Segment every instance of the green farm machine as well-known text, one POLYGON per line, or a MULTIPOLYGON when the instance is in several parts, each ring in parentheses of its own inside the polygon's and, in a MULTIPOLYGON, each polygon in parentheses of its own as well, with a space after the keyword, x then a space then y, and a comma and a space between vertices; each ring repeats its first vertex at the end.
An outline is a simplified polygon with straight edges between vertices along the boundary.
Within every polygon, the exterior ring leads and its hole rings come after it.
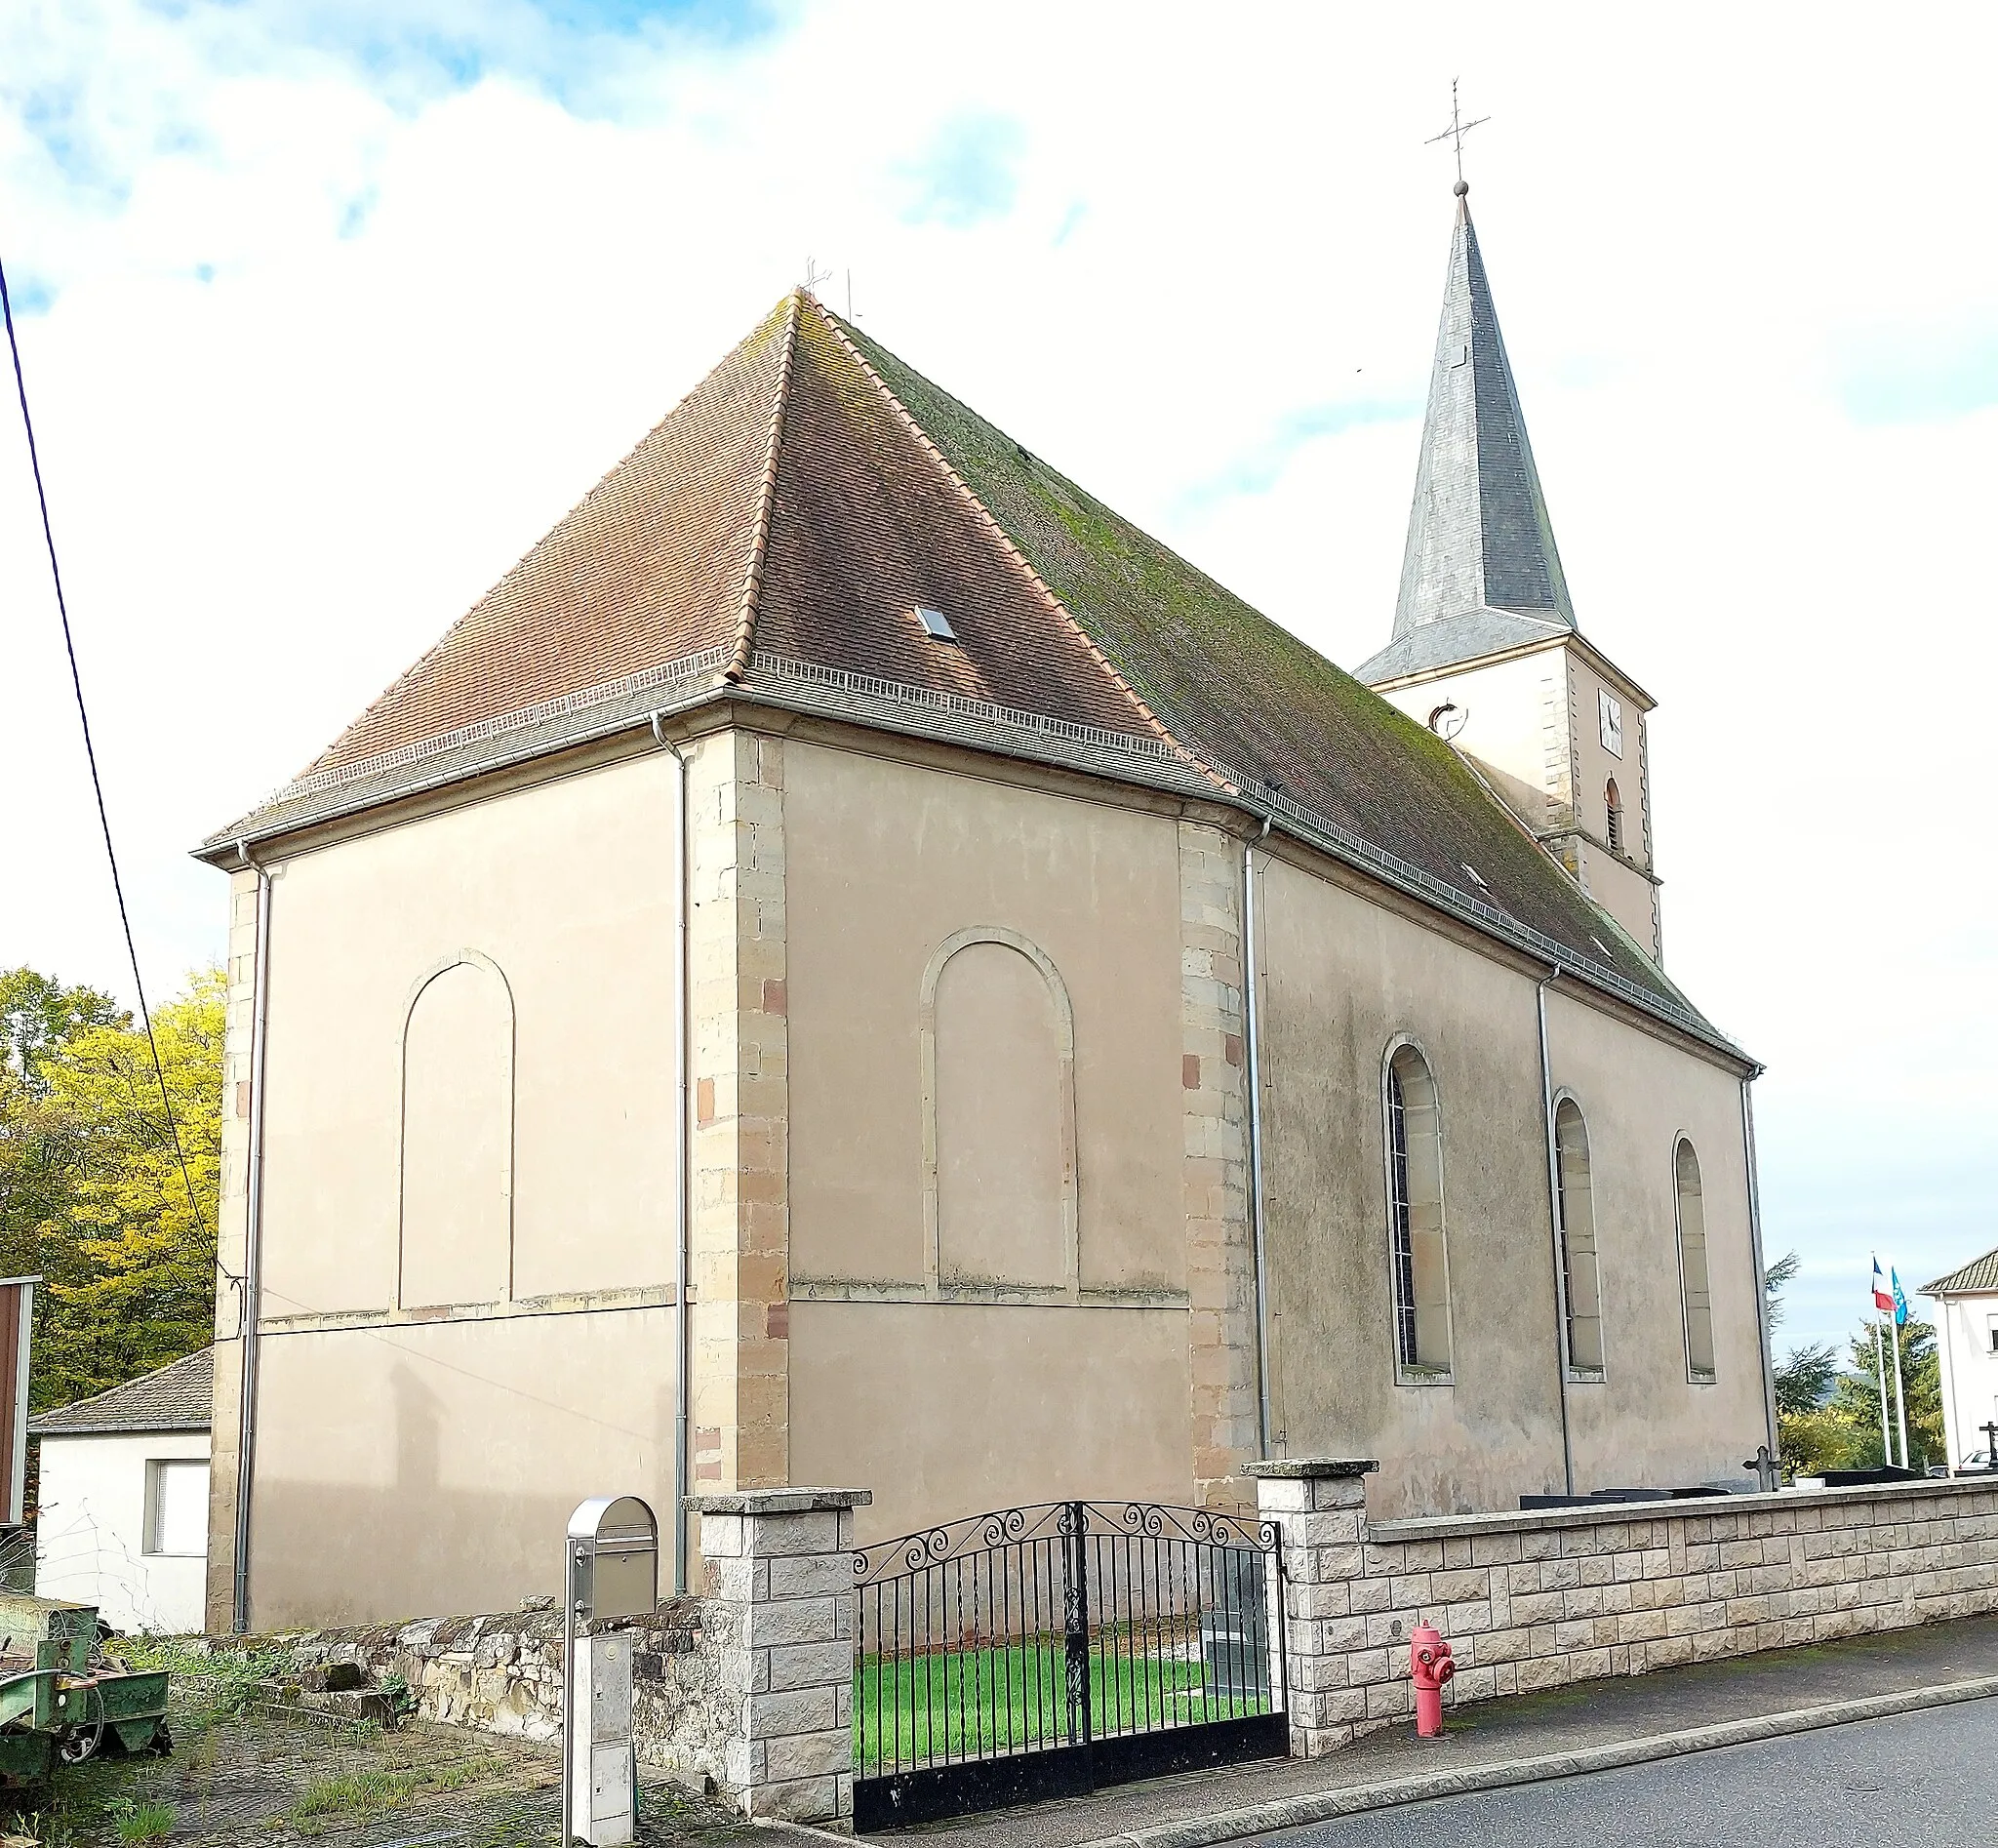
POLYGON ((166 1722, 169 1675, 165 1670, 134 1671, 103 1655, 96 1607, 0 1590, 0 1790, 46 1790, 57 1763, 81 1763, 100 1754, 166 1753, 171 1745, 166 1722))

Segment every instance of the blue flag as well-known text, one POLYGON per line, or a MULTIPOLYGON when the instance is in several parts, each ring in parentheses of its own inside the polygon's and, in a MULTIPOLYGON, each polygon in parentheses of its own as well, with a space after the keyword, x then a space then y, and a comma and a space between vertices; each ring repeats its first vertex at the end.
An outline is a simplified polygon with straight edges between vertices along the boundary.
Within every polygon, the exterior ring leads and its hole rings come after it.
POLYGON ((1895 1319, 1897 1326, 1905 1325, 1909 1317, 1909 1306, 1898 1280, 1898 1271, 1890 1267, 1894 1305, 1895 1319))

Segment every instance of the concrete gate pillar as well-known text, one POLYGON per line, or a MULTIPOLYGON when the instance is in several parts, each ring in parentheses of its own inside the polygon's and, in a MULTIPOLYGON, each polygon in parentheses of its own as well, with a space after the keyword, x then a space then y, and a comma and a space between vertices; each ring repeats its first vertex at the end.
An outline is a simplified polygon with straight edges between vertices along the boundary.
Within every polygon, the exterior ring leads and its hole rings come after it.
POLYGON ((1322 1756, 1350 1743, 1367 1713, 1367 1691, 1348 1686, 1346 1652, 1365 1643, 1366 1619, 1352 1608, 1351 1584, 1362 1577, 1366 1535, 1365 1475, 1379 1469, 1378 1461, 1361 1459, 1291 1459, 1248 1464, 1244 1472, 1257 1480, 1259 1515, 1279 1528, 1284 1567, 1281 1645, 1285 1650, 1292 1756, 1322 1756))
POLYGON ((702 1622, 728 1724, 721 1781, 729 1797, 747 1815, 850 1828, 853 1813, 852 1694, 856 1641, 853 1509, 872 1503, 867 1491, 796 1487, 690 1497, 689 1506, 699 1513, 704 1600, 702 1622))

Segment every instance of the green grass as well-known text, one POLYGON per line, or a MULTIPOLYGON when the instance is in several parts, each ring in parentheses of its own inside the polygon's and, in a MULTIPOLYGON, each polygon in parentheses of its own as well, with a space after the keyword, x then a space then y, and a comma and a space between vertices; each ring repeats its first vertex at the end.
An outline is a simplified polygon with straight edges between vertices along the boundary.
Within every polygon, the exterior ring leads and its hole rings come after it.
POLYGON ((108 1651, 134 1669, 166 1669, 179 1678, 183 1687, 199 1696, 189 1719, 197 1726, 211 1726, 242 1715, 260 1696, 260 1684, 296 1669, 294 1654, 283 1646, 264 1646, 238 1651, 222 1649, 212 1652, 190 1648, 180 1640, 142 1636, 115 1638, 108 1651))
POLYGON ((419 1772, 368 1769, 316 1780, 305 1788, 288 1812, 288 1821, 302 1833, 319 1832, 333 1818, 363 1817, 400 1806, 407 1801, 422 1787, 423 1779, 419 1772))
POLYGON ((158 1802, 136 1803, 116 1818, 115 1829, 122 1842, 140 1844, 160 1840, 172 1832, 177 1815, 171 1806, 158 1802))
MULTIPOLYGON (((857 1667, 854 1697, 856 1771, 864 1777, 883 1769, 1069 1743, 1064 1642, 1059 1637, 1026 1639, 1018 1645, 899 1657, 865 1656, 857 1667)), ((1202 1701, 1203 1663, 1150 1650, 1131 1637, 1114 1637, 1091 1649, 1091 1730, 1094 1737, 1209 1719, 1232 1718, 1268 1711, 1268 1700, 1211 1693, 1202 1701)))
POLYGON ((433 1766, 397 1770, 370 1768, 317 1780, 305 1788, 287 1814, 287 1819, 300 1834, 318 1834, 339 1819, 361 1820, 403 1805, 418 1796, 447 1791, 485 1780, 505 1767, 505 1759, 489 1754, 433 1766))

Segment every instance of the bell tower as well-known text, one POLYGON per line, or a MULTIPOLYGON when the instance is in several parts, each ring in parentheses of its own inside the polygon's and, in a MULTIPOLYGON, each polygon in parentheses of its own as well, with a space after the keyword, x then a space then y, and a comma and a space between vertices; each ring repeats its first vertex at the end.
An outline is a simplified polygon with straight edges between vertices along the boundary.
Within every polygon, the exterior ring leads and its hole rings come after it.
POLYGON ((1356 670, 1358 678, 1455 745, 1498 797, 1641 948, 1661 958, 1658 882, 1654 864, 1646 724, 1655 703, 1643 688, 1584 638, 1576 621, 1467 201, 1468 185, 1459 178, 1446 286, 1392 640, 1356 670))

